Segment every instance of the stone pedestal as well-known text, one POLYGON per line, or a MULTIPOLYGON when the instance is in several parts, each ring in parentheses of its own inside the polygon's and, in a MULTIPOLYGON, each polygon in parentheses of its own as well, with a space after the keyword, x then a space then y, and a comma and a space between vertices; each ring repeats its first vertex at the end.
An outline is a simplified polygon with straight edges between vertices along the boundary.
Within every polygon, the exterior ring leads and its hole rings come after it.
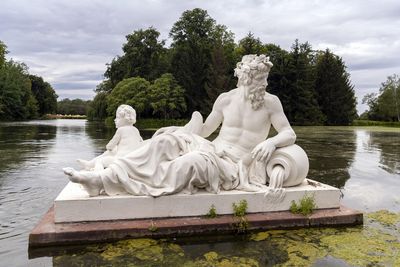
POLYGON ((318 209, 324 209, 339 208, 340 190, 334 187, 309 180, 307 180, 299 186, 286 188, 286 194, 283 200, 278 203, 271 203, 271 199, 264 196, 265 192, 247 192, 234 190, 230 191, 223 191, 219 194, 215 194, 204 192, 199 192, 193 195, 185 194, 179 194, 157 197, 124 195, 111 197, 105 196, 89 197, 88 195, 79 184, 69 183, 63 190, 56 199, 54 205, 54 219, 56 223, 91 221, 101 221, 134 219, 157 218, 182 217, 202 216, 208 213, 213 204, 218 215, 233 214, 232 204, 244 199, 248 204, 247 213, 261 213, 277 211, 288 211, 292 200, 298 202, 305 194, 313 195, 318 209))

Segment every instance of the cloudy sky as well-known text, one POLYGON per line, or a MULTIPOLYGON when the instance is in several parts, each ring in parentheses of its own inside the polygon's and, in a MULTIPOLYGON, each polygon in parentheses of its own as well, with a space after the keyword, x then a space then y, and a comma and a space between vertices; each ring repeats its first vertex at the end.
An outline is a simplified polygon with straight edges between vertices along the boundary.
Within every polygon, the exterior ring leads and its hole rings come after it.
POLYGON ((232 1, 204 0, 200 1, 178 0, 117 0, 113 1, 93 0, 1 0, 0 11, 0 38, 9 48, 8 58, 24 62, 28 65, 30 73, 39 75, 52 84, 60 98, 78 98, 91 99, 94 95, 93 89, 101 81, 108 62, 117 55, 122 54, 121 48, 126 35, 138 29, 152 26, 160 31, 162 39, 168 39, 168 32, 184 11, 198 7, 207 10, 210 16, 220 24, 226 25, 235 35, 236 40, 241 40, 250 30, 265 43, 274 43, 288 50, 296 37, 301 42, 309 41, 314 49, 330 49, 344 59, 354 85, 359 104, 358 108, 359 112, 366 108, 361 103, 362 96, 370 92, 377 92, 381 82, 385 81, 386 77, 394 73, 400 74, 400 1, 392 0, 371 1, 367 0, 338 1, 298 0, 244 0, 232 1))

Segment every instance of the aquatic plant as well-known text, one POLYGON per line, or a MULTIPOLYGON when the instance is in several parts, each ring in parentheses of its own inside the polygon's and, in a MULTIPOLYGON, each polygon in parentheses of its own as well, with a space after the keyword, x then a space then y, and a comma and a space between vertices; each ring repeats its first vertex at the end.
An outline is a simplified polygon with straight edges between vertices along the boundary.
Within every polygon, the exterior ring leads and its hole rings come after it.
POLYGON ((245 216, 245 215, 247 211, 248 204, 246 200, 244 199, 242 200, 240 200, 238 204, 234 203, 232 204, 234 213, 233 215, 236 217, 241 217, 245 216))
POLYGON ((206 214, 206 218, 216 218, 217 216, 216 208, 214 204, 212 204, 210 208, 208 213, 206 214))
POLYGON ((148 229, 150 232, 154 232, 158 231, 158 227, 155 225, 153 221, 151 221, 150 226, 149 225, 148 229))
POLYGON ((126 240, 108 244, 97 244, 78 249, 74 249, 71 253, 53 257, 53 267, 70 266, 192 266, 310 266, 316 265, 321 266, 400 266, 400 234, 399 230, 400 214, 382 210, 365 214, 366 219, 364 225, 359 227, 333 228, 314 228, 291 230, 272 230, 261 232, 248 236, 241 236, 240 240, 230 242, 227 250, 227 242, 200 243, 184 245, 179 245, 166 240, 140 239, 126 240))
POLYGON ((305 216, 312 214, 313 210, 317 208, 315 201, 314 195, 309 195, 306 193, 300 200, 298 204, 294 201, 291 202, 290 211, 293 213, 297 214, 301 214, 305 216))
POLYGON ((367 218, 380 223, 384 225, 393 226, 400 222, 400 214, 393 213, 386 210, 381 210, 379 211, 367 214, 367 218))
POLYGON ((234 203, 232 204, 233 208, 233 215, 236 221, 234 224, 235 227, 238 233, 242 233, 246 232, 249 226, 249 223, 246 217, 245 216, 247 212, 247 209, 248 205, 246 200, 244 199, 242 200, 240 200, 238 204, 234 203))

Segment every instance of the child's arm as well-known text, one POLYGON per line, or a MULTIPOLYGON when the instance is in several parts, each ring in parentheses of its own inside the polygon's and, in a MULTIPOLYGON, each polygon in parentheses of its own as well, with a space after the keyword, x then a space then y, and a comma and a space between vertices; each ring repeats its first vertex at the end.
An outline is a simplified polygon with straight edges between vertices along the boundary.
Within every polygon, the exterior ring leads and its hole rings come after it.
POLYGON ((143 139, 140 134, 139 130, 135 127, 133 126, 135 134, 136 134, 137 138, 139 141, 139 142, 143 142, 143 139))
POLYGON ((117 129, 117 130, 113 137, 106 146, 106 149, 110 151, 112 150, 119 144, 121 137, 120 129, 117 129))

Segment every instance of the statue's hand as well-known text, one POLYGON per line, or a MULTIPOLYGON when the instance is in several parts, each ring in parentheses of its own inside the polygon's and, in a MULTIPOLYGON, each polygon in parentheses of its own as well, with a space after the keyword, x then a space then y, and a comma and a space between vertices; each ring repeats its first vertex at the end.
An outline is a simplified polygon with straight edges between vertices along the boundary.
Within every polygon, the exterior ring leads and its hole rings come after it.
POLYGON ((106 148, 108 151, 112 151, 113 150, 115 146, 111 145, 112 144, 108 144, 107 143, 106 148))
POLYGON ((171 133, 176 131, 180 128, 182 127, 174 126, 170 126, 168 127, 163 127, 159 129, 154 133, 153 137, 155 137, 161 134, 167 133, 171 133))
POLYGON ((255 158, 256 160, 261 161, 268 162, 273 152, 275 151, 276 147, 274 143, 267 139, 259 144, 253 149, 251 153, 253 159, 255 158))

